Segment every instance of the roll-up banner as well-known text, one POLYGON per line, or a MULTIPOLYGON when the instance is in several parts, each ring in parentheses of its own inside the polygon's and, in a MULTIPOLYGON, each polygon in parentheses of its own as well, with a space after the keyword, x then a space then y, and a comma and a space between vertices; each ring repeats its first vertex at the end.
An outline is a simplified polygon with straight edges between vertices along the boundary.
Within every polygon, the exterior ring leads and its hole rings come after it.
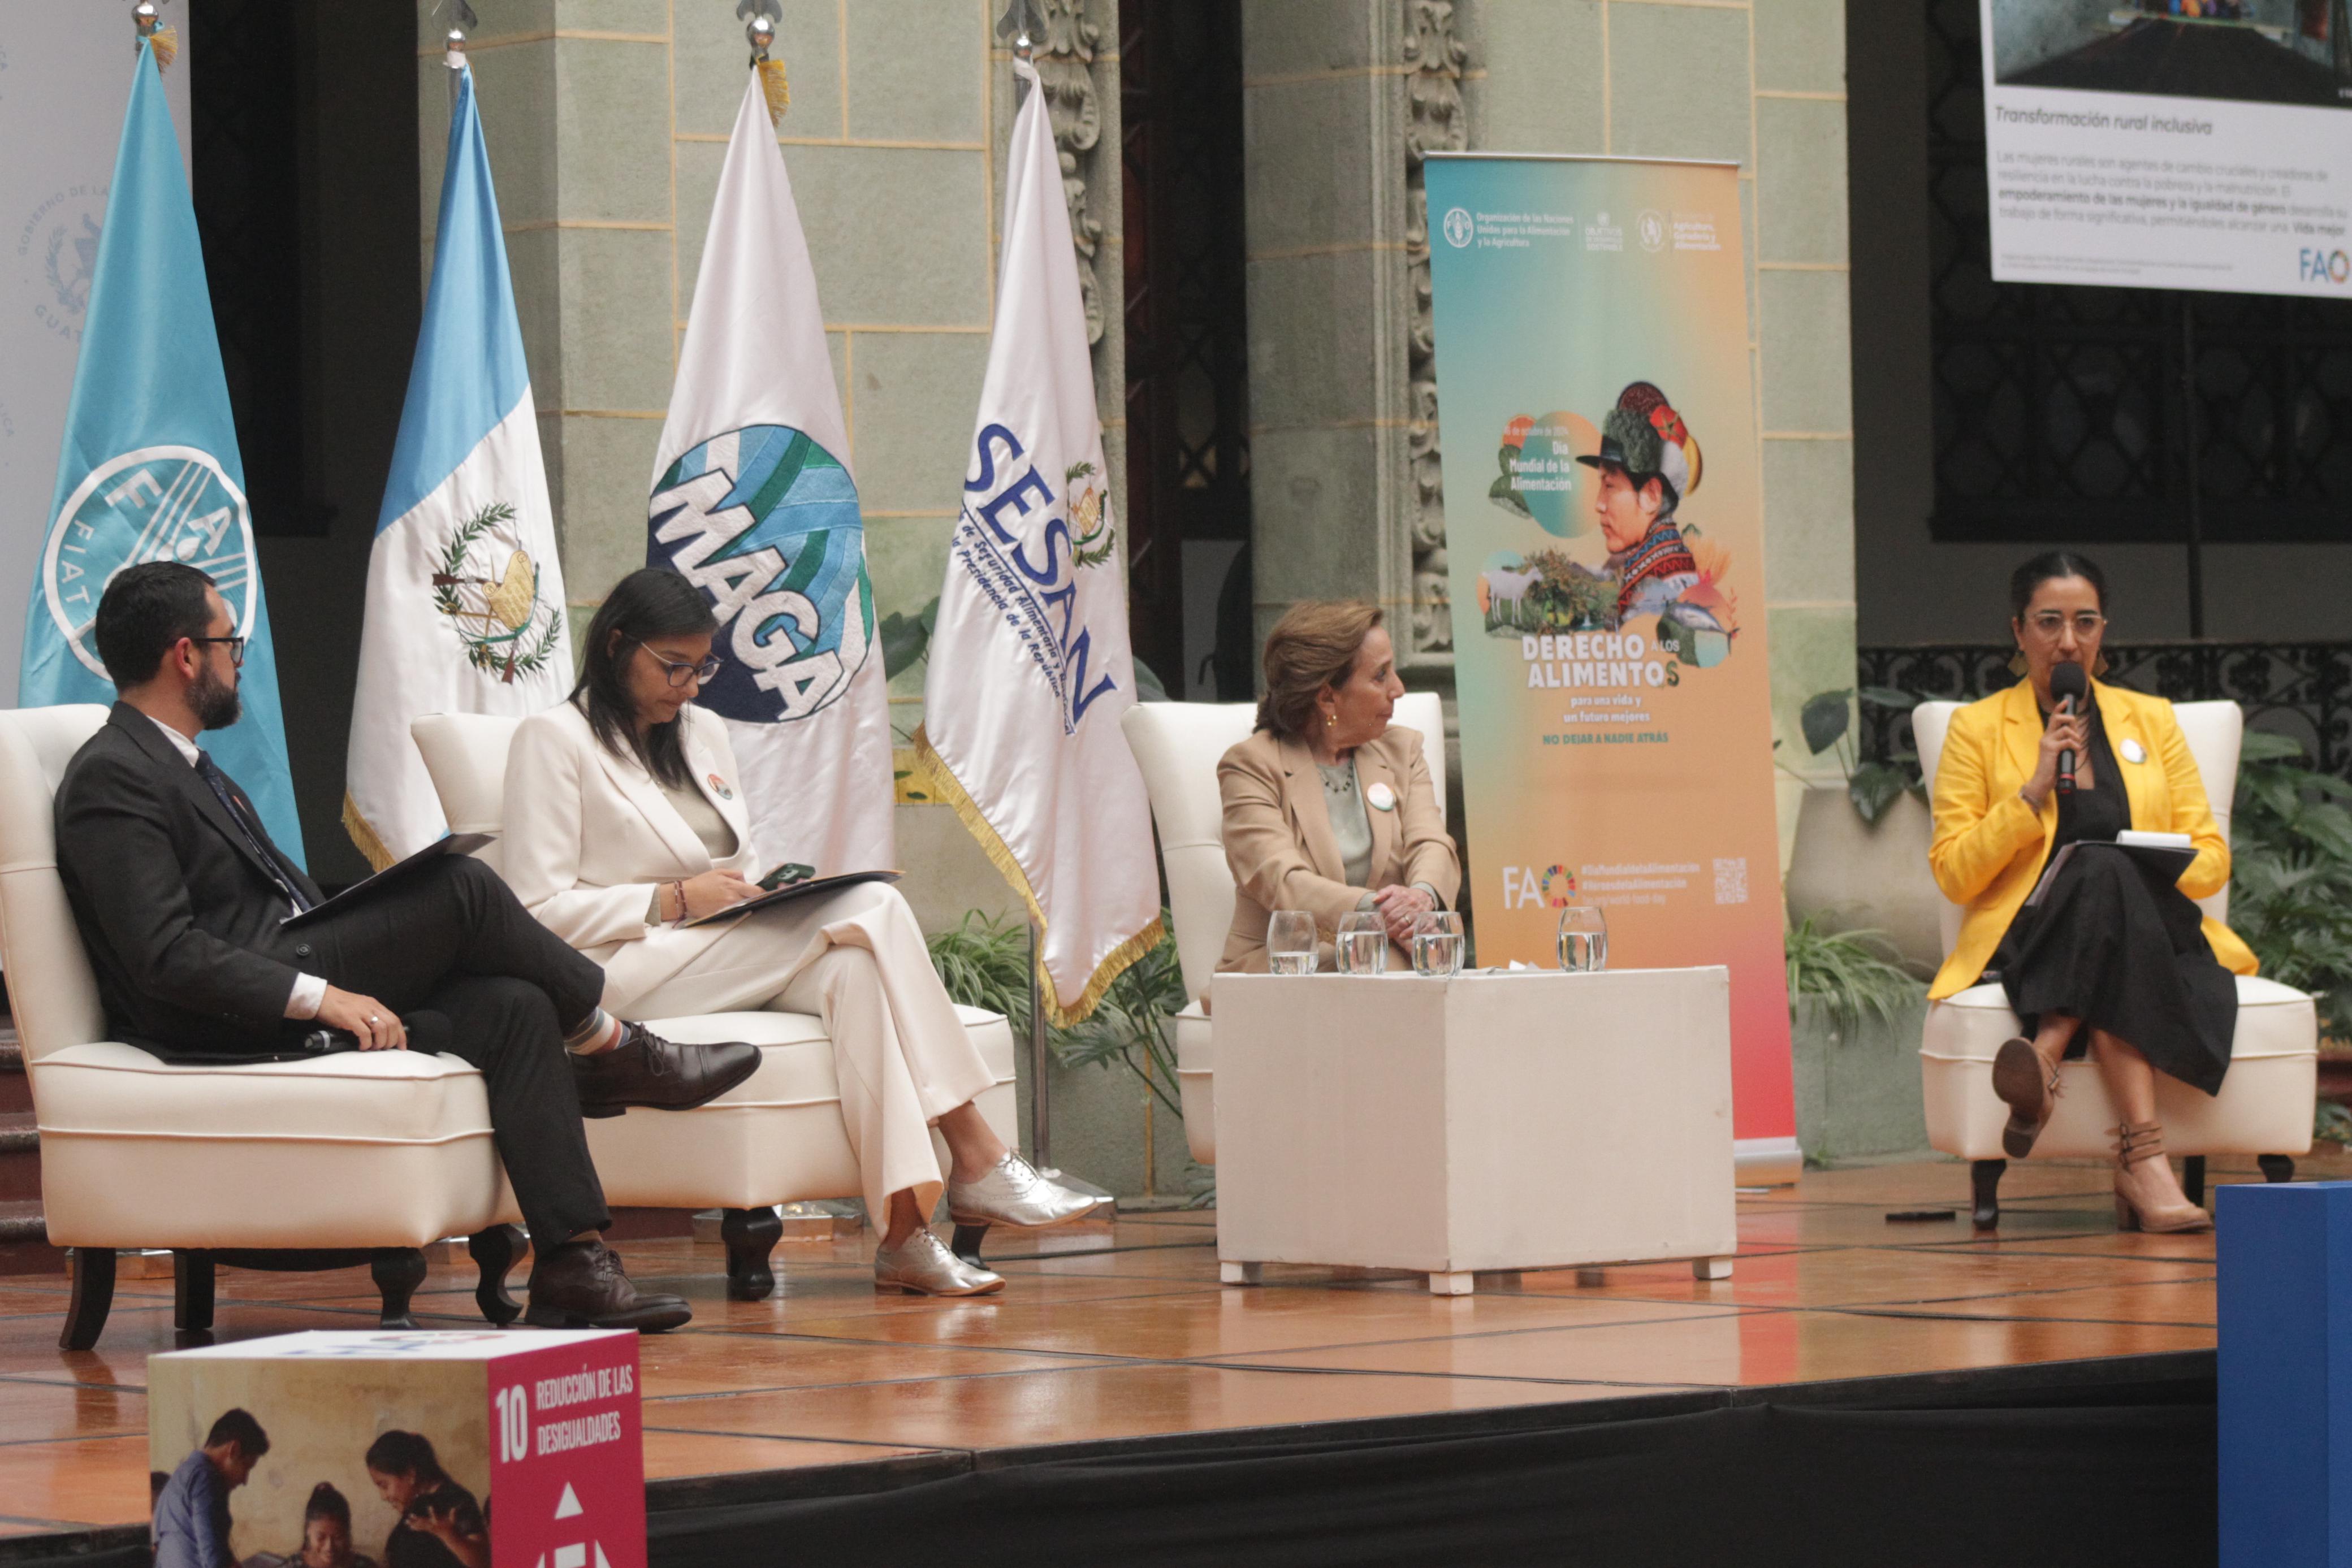
POLYGON ((1759 481, 1737 167, 1634 160, 1433 154, 1426 168, 1446 530, 1477 959, 1553 965, 1561 912, 1583 904, 1604 912, 1612 968, 1727 965, 1731 973, 1735 1130, 1745 1160, 1794 1157, 1794 1118, 1778 865, 1759 481))
POLYGON ((1980 0, 1992 277, 2000 280, 2325 296, 2352 294, 2352 13, 2341 0, 1980 0))

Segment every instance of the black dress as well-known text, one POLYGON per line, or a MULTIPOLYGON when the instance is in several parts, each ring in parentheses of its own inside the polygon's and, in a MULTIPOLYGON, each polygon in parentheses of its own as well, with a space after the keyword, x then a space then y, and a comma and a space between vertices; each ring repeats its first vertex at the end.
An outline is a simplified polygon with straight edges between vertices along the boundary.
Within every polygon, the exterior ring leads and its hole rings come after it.
MULTIPOLYGON (((1990 961, 2029 1037, 2043 1013, 2055 1012, 2084 1022, 2067 1050, 2069 1058, 2084 1054, 2091 1027, 2104 1030, 2140 1051, 2155 1068, 2210 1095, 2218 1092, 2230 1061, 2237 1004, 2234 977, 2216 960, 2201 929, 2201 911, 2179 888, 2122 852, 2087 849, 2072 856, 2039 907, 2021 907, 1990 961)), ((2058 826, 2051 854, 2070 842, 2111 841, 2132 824, 2120 767, 2095 708, 2089 733, 2089 757, 2096 786, 2059 797, 2058 826)))

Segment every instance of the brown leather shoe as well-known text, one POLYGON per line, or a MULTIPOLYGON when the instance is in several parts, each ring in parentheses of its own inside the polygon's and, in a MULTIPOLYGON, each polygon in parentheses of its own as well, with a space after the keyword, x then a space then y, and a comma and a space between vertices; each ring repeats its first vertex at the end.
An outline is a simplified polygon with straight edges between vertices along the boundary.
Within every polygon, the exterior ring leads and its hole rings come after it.
POLYGON ((2027 1158, 2048 1119, 2060 1089, 2061 1077, 2023 1037, 2011 1037, 1999 1048, 1993 1062, 1992 1085, 1998 1097, 2011 1110, 2002 1134, 2003 1148, 2009 1158, 2027 1158))
POLYGON ((652 1333, 677 1328, 690 1321, 691 1312, 685 1301, 677 1295, 639 1291, 626 1277, 618 1255, 595 1239, 581 1239, 561 1245, 536 1258, 530 1275, 525 1322, 529 1326, 555 1329, 634 1329, 652 1333))
POLYGON ((740 1042, 690 1044, 667 1041, 636 1023, 627 1023, 620 1043, 607 1051, 572 1058, 583 1116, 594 1118, 618 1115, 630 1107, 683 1111, 707 1103, 751 1077, 762 1059, 759 1047, 740 1042))

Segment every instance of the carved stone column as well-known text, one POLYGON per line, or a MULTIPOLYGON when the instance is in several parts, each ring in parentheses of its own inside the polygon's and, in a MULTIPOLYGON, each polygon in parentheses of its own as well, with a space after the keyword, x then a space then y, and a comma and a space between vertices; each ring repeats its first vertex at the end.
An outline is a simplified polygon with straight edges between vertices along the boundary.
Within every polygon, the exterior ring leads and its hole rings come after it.
POLYGON ((1410 332, 1408 342, 1411 412, 1407 443, 1412 472, 1408 495, 1412 576, 1410 653, 1416 655, 1450 652, 1453 644, 1448 600, 1428 225, 1424 162, 1426 153, 1466 149, 1469 134, 1460 80, 1467 52, 1456 37, 1454 0, 1406 0, 1402 53, 1407 91, 1404 155, 1408 213, 1405 240, 1410 282, 1410 332))
POLYGON ((1093 213, 1088 192, 1103 129, 1103 94, 1098 90, 1094 67, 1102 27, 1088 16, 1085 0, 1036 0, 1035 10, 1042 27, 1033 61, 1046 91, 1077 256, 1090 343, 1099 343, 1105 335, 1106 315, 1099 297, 1097 267, 1106 225, 1093 213))

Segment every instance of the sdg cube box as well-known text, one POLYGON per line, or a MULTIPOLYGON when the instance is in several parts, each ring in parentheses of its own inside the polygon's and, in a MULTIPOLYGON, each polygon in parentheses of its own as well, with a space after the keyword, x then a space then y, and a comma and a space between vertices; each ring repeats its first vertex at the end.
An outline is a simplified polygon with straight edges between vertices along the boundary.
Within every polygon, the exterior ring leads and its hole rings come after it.
POLYGON ((149 1361, 151 1489, 158 1568, 216 1560, 256 1568, 292 1568, 309 1541, 315 1557, 362 1556, 394 1568, 646 1568, 646 1527, 637 1334, 595 1331, 556 1333, 307 1333, 152 1356, 149 1361))

